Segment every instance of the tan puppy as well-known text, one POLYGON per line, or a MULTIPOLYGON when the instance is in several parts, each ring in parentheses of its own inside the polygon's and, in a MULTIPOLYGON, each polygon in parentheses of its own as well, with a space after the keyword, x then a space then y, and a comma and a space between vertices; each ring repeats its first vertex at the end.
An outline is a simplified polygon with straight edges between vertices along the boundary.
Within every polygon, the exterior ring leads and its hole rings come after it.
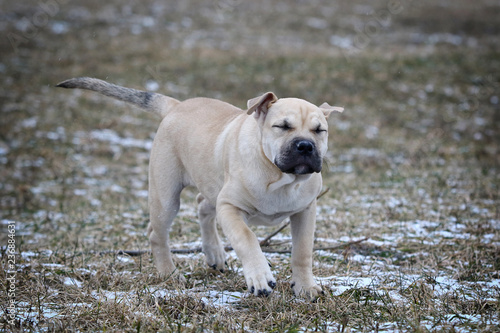
POLYGON ((269 295, 276 284, 267 261, 249 225, 276 225, 289 217, 291 221, 292 239, 292 286, 295 293, 314 300, 322 290, 314 281, 312 270, 312 254, 316 215, 316 198, 322 188, 321 168, 323 158, 327 150, 327 118, 332 111, 340 111, 344 109, 324 104, 318 107, 304 100, 293 98, 278 99, 272 91, 248 101, 247 112, 217 99, 195 98, 180 102, 167 96, 121 87, 93 78, 76 78, 59 83, 59 87, 89 89, 128 102, 159 115, 163 118, 153 144, 150 161, 149 190, 150 224, 148 230, 153 255, 159 272, 166 277, 175 271, 168 243, 170 227, 179 209, 181 190, 190 184, 199 190, 198 199, 203 251, 208 265, 222 271, 225 265, 225 252, 216 228, 217 221, 242 262, 244 274, 249 291, 256 295, 269 295))

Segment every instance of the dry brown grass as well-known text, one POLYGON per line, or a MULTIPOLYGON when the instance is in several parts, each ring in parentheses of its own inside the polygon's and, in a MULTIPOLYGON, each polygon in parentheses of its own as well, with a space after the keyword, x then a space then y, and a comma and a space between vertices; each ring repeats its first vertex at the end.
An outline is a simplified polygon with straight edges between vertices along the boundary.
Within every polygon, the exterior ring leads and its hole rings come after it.
MULTIPOLYGON (((0 83, 0 187, 2 282, 15 275, 15 295, 10 295, 8 281, 0 294, 3 331, 251 331, 284 332, 307 331, 497 331, 500 324, 499 107, 500 58, 498 48, 498 5, 485 1, 425 2, 403 1, 406 7, 390 17, 390 25, 375 25, 388 6, 384 1, 366 3, 349 1, 308 3, 263 3, 183 1, 179 6, 151 1, 136 3, 81 1, 59 4, 43 17, 43 6, 21 1, 2 3, 0 83), (228 270, 221 275, 205 267, 203 254, 176 255, 176 263, 188 280, 184 288, 158 277, 149 254, 133 257, 116 255, 115 250, 143 250, 149 247, 145 234, 148 219, 146 190, 149 146, 159 121, 152 116, 91 93, 53 89, 53 85, 63 79, 82 75, 101 77, 113 82, 142 89, 159 84, 159 91, 181 99, 197 96, 217 97, 243 107, 247 99, 271 89, 279 96, 297 96, 318 104, 327 101, 347 109, 330 123, 330 151, 323 174, 328 193, 320 199, 316 246, 332 246, 368 237, 366 241, 332 251, 316 251, 314 271, 326 294, 314 304, 293 297, 289 287, 289 254, 267 253, 279 286, 267 299, 247 296, 239 262, 229 251, 228 270), (15 224, 16 264, 8 267, 8 223, 15 224), (10 325, 9 301, 14 300, 14 325, 10 325), (362 44, 358 31, 370 32, 367 44, 362 44), (348 41, 351 48, 339 47, 348 41)), ((193 189, 183 192, 183 204, 171 234, 174 248, 193 248, 200 245, 193 189)), ((288 228, 272 239, 277 249, 290 248, 288 228)), ((257 236, 263 238, 273 230, 256 227, 257 236)))

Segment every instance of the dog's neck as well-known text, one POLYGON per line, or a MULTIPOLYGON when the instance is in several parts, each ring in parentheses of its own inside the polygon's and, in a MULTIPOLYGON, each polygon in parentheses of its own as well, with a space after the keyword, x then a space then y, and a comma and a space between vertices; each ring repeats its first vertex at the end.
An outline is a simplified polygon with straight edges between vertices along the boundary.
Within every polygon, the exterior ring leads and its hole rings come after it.
POLYGON ((296 183, 302 182, 308 180, 311 176, 313 174, 308 174, 298 175, 287 173, 282 173, 282 175, 280 179, 279 179, 275 182, 268 184, 268 190, 271 192, 275 191, 278 189, 291 184, 296 183))

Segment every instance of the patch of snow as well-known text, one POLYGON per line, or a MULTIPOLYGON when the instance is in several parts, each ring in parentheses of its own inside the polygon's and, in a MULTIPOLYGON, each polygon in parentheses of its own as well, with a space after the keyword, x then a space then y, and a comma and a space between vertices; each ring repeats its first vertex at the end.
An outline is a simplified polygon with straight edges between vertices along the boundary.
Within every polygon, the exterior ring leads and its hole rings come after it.
POLYGON ((42 264, 42 266, 50 268, 65 268, 66 266, 61 264, 49 263, 46 263, 42 264))
POLYGON ((132 258, 128 256, 117 256, 117 260, 123 263, 135 263, 135 260, 132 258))
POLYGON ((134 191, 134 195, 137 197, 142 198, 147 198, 149 194, 148 195, 148 190, 137 190, 139 191, 134 191))
POLYGON ((351 37, 346 37, 335 35, 331 35, 329 40, 331 45, 339 47, 343 49, 349 49, 353 47, 354 45, 353 41, 351 37))
POLYGON ((89 133, 81 132, 76 132, 74 137, 72 141, 74 144, 79 145, 82 143, 82 139, 88 136, 91 140, 95 140, 109 143, 116 146, 123 147, 130 147, 141 148, 146 150, 150 150, 152 146, 152 140, 148 139, 143 140, 129 137, 121 137, 116 131, 109 129, 102 129, 100 130, 94 130, 89 133))
POLYGON ((245 293, 238 292, 218 291, 211 290, 204 293, 200 293, 200 295, 204 295, 200 299, 205 303, 218 307, 222 307, 226 306, 231 305, 240 301, 241 299, 246 297, 248 295, 245 293))
POLYGON ((33 128, 37 126, 38 121, 38 117, 31 117, 26 119, 21 122, 21 126, 24 128, 33 128))
POLYGON ((83 284, 82 282, 75 279, 71 277, 64 277, 63 282, 64 285, 69 286, 74 286, 78 288, 82 288, 83 284))
POLYGON ((157 81, 153 80, 148 80, 147 82, 146 80, 145 86, 146 90, 151 91, 157 91, 160 87, 159 83, 157 81))
POLYGON ((64 21, 54 21, 56 22, 52 22, 51 27, 50 25, 51 31, 55 34, 63 34, 68 32, 70 27, 69 23, 64 21))
POLYGON ((329 24, 326 20, 319 18, 314 17, 310 17, 306 19, 306 25, 312 28, 320 30, 324 30, 324 29, 328 28, 329 24))
POLYGON ((83 196, 87 195, 87 190, 85 189, 74 189, 73 192, 74 195, 79 196, 83 196))

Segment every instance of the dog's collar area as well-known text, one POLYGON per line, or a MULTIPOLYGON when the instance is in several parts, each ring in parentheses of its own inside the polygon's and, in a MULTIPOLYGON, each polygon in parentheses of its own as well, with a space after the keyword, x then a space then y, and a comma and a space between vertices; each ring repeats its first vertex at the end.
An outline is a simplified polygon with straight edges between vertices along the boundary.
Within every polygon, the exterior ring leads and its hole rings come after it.
POLYGON ((268 190, 272 192, 284 186, 291 184, 296 180, 296 176, 292 174, 287 173, 283 173, 280 179, 277 181, 268 185, 268 190))
POLYGON ((272 192, 280 188, 291 184, 300 182, 308 180, 313 174, 314 173, 302 174, 282 173, 282 174, 281 178, 277 181, 273 183, 268 184, 267 188, 271 192, 272 192))

